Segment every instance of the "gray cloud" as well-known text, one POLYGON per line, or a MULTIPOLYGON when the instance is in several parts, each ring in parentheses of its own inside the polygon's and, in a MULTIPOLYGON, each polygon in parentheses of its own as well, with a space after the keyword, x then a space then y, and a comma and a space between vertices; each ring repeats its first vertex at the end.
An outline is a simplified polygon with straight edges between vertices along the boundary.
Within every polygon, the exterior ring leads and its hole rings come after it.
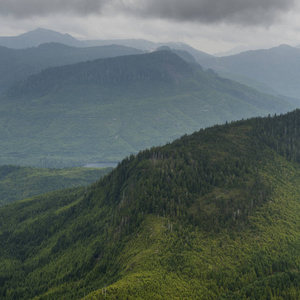
POLYGON ((112 13, 130 15, 137 17, 159 18, 168 20, 183 21, 191 21, 210 24, 223 22, 240 24, 245 25, 255 25, 259 24, 270 25, 283 13, 293 8, 295 4, 295 0, 198 0, 21 0, 0 0, 0 15, 11 15, 17 18, 28 18, 34 16, 42 16, 56 14, 74 13, 78 15, 99 14, 112 13))
POLYGON ((236 23, 244 25, 270 24, 276 20, 280 14, 285 12, 293 8, 295 4, 295 0, 211 0, 165 0, 161 1, 151 0, 130 1, 131 5, 126 5, 126 0, 124 0, 125 4, 124 8, 137 15, 157 17, 164 19, 170 19, 180 21, 194 21, 202 23, 218 23, 222 22, 231 23, 236 23))
POLYGON ((8 15, 18 18, 28 18, 38 16, 45 16, 53 14, 59 14, 74 13, 80 15, 84 15, 96 13, 101 13, 104 6, 108 3, 114 1, 106 0, 0 0, 0 15, 8 15))

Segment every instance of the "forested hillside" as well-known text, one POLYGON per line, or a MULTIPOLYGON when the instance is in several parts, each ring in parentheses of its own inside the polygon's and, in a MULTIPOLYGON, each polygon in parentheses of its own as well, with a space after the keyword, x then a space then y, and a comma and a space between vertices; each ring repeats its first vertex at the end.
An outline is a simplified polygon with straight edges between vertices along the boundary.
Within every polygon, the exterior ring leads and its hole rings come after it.
POLYGON ((38 73, 47 68, 57 66, 76 63, 83 61, 94 60, 94 59, 142 53, 142 51, 124 46, 114 45, 110 45, 99 47, 76 48, 57 43, 46 43, 38 46, 25 49, 11 49, 0 46, 0 94, 1 94, 12 85, 20 81, 25 79, 29 76, 38 73))
POLYGON ((145 148, 163 144, 181 136, 212 125, 254 116, 285 112, 294 109, 293 105, 284 100, 263 94, 245 86, 221 77, 210 71, 205 71, 198 65, 186 61, 170 51, 158 51, 152 53, 103 59, 47 69, 16 84, 0 100, 0 138, 2 149, 0 164, 15 164, 48 167, 59 167, 83 165, 91 161, 110 162, 119 161, 126 156, 145 148))
POLYGON ((286 115, 252 119, 213 127, 187 135, 167 145, 146 150, 125 159, 108 175, 88 188, 60 191, 29 199, 0 208, 0 294, 3 299, 200 299, 299 299, 300 233, 300 186, 299 143, 300 109, 286 115))
POLYGON ((0 166, 0 206, 12 202, 20 200, 52 191, 62 189, 81 186, 85 186, 97 181, 101 177, 110 172, 113 168, 79 168, 57 169, 44 169, 29 167, 25 167, 9 165, 0 166))

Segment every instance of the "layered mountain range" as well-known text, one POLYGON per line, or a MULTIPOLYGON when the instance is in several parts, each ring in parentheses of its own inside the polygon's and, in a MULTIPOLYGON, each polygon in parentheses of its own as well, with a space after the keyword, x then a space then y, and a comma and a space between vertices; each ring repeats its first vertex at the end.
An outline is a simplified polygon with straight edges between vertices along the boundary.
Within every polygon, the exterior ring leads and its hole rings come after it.
POLYGON ((36 47, 44 43, 58 43, 74 47, 87 48, 95 46, 121 45, 127 47, 133 48, 140 51, 152 51, 162 46, 168 46, 173 49, 185 51, 193 55, 196 61, 204 67, 213 69, 220 73, 220 75, 233 79, 251 86, 264 92, 283 95, 293 98, 300 98, 297 86, 299 53, 300 51, 299 47, 292 47, 288 45, 282 45, 269 49, 261 49, 241 52, 237 54, 220 57, 215 57, 199 50, 195 49, 188 45, 183 43, 156 43, 144 40, 78 40, 68 34, 63 34, 47 29, 39 28, 15 37, 0 37, 0 45, 8 48, 21 49, 36 47))
POLYGON ((0 135, 2 149, 1 164, 23 164, 39 166, 63 166, 82 165, 92 161, 119 161, 126 156, 148 147, 166 143, 183 135, 211 125, 254 116, 286 112, 296 107, 285 100, 264 94, 230 80, 220 77, 212 71, 203 70, 199 65, 187 61, 170 51, 163 50, 146 54, 123 56, 95 60, 46 69, 21 81, 10 87, 0 99, 1 104, 0 135))
POLYGON ((300 49, 296 47, 292 47, 288 45, 282 45, 269 49, 262 49, 243 52, 239 54, 223 57, 212 57, 199 61, 205 68, 211 68, 217 71, 222 76, 227 77, 262 91, 275 95, 279 95, 286 96, 298 106, 300 102, 300 90, 298 82, 300 74, 300 49))
POLYGON ((0 166, 0 299, 282 299, 300 299, 300 293, 300 188, 300 114, 295 80, 297 76, 298 50, 287 46, 266 50, 247 52, 226 58, 216 58, 183 44, 174 43, 161 45, 139 40, 118 41, 112 45, 111 41, 79 41, 70 36, 43 29, 39 29, 17 37, 0 38, 0 83, 0 135, 1 151, 0 166), (40 169, 6 164, 57 167, 73 166, 101 162, 114 162, 117 166, 107 174, 108 170, 64 169, 40 169))
POLYGON ((123 46, 115 45, 111 45, 99 47, 77 48, 58 43, 51 42, 24 49, 11 49, 4 47, 0 47, 0 64, 1 68, 0 73, 0 94, 14 84, 22 80, 24 80, 31 75, 36 74, 49 67, 59 66, 102 58, 134 54, 141 54, 143 51, 123 46))

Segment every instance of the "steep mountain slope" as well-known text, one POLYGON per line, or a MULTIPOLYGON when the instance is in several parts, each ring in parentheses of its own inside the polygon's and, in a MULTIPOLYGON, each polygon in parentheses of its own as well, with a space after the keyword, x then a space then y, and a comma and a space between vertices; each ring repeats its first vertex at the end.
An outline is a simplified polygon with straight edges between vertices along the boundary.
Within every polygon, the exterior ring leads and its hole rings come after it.
POLYGON ((37 47, 33 47, 26 49, 9 49, 4 47, 0 47, 0 93, 4 92, 9 87, 19 81, 25 79, 30 75, 36 74, 49 67, 59 66, 69 64, 100 58, 112 57, 117 56, 143 53, 139 50, 123 46, 111 45, 99 47, 78 48, 72 47, 57 43, 45 43, 47 44, 42 44, 37 47))
POLYGON ((211 58, 207 60, 197 60, 200 64, 207 68, 212 68, 224 76, 228 76, 228 77, 259 89, 263 89, 269 92, 273 89, 273 94, 279 94, 291 97, 298 98, 298 107, 300 102, 300 90, 298 82, 298 79, 300 75, 300 49, 286 45, 282 45, 271 49, 247 51, 236 55, 216 58, 211 58))
POLYGON ((228 121, 260 115, 264 115, 287 111, 295 108, 286 101, 259 93, 252 89, 221 77, 209 71, 204 71, 197 65, 188 63, 172 52, 166 51, 159 51, 148 54, 127 56, 92 61, 48 69, 21 82, 9 90, 7 94, 0 99, 0 137, 2 149, 0 164, 22 164, 42 166, 59 166, 82 165, 90 161, 119 161, 125 156, 145 148, 166 143, 186 133, 190 133, 201 128, 228 121))
POLYGON ((168 145, 147 150, 123 160, 109 175, 87 189, 68 190, 37 197, 0 208, 0 294, 3 299, 213 299, 298 299, 300 295, 299 255, 300 213, 300 175, 299 131, 300 121, 300 110, 282 116, 252 119, 210 128, 181 138, 168 145))
POLYGON ((0 166, 0 206, 6 204, 48 192, 61 189, 89 185, 112 170, 112 168, 80 168, 58 169, 41 169, 29 167, 24 167, 8 165, 0 166))

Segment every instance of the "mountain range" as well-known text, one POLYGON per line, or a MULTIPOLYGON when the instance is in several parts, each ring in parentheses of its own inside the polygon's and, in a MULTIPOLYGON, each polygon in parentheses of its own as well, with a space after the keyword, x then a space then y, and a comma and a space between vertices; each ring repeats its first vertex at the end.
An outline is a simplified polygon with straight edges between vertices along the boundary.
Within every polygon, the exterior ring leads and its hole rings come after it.
POLYGON ((36 29, 17 36, 5 37, 0 37, 0 45, 8 48, 19 49, 23 49, 27 48, 36 47, 42 44, 47 43, 58 43, 74 47, 92 47, 99 46, 120 45, 131 48, 139 49, 143 51, 152 51, 162 46, 168 46, 173 49, 186 51, 192 54, 197 60, 210 57, 210 55, 204 52, 198 50, 186 44, 179 42, 155 43, 150 41, 139 39, 130 39, 92 40, 79 40, 68 34, 62 34, 58 32, 52 30, 41 28, 36 29))
POLYGON ((63 44, 51 42, 49 43, 42 44, 36 47, 32 47, 24 49, 11 49, 4 47, 0 47, 0 93, 2 93, 12 85, 20 81, 25 79, 29 76, 38 73, 47 68, 51 67, 77 63, 79 62, 97 59, 117 56, 144 53, 140 50, 118 45, 113 45, 94 47, 81 48, 68 46, 63 44))
POLYGON ((108 40, 80 41, 68 34, 63 34, 49 29, 37 28, 38 29, 17 36, 7 37, 0 37, 0 93, 16 82, 24 79, 28 76, 39 72, 46 68, 50 67, 63 65, 101 58, 111 57, 134 54, 139 54, 155 50, 162 47, 167 47, 171 49, 179 55, 191 60, 198 61, 202 59, 212 57, 208 54, 197 50, 186 44, 180 43, 156 43, 143 40, 108 40))
POLYGON ((0 111, 0 138, 2 147, 1 164, 16 164, 57 167, 83 165, 92 161, 119 161, 126 156, 143 149, 169 142, 183 135, 211 125, 254 116, 286 112, 295 108, 292 104, 282 99, 260 93, 250 88, 219 76, 211 70, 204 70, 189 58, 189 62, 171 51, 163 50, 145 54, 129 55, 95 60, 46 69, 19 82, 9 88, 0 99, 1 106, 0 111))
POLYGON ((275 95, 283 95, 289 97, 298 107, 300 102, 300 90, 298 82, 300 75, 300 49, 296 47, 292 47, 288 45, 280 45, 280 46, 268 49, 253 50, 230 56, 222 57, 212 57, 198 61, 204 68, 212 68, 222 76, 227 77, 262 91, 275 95))
POLYGON ((233 55, 229 55, 221 57, 216 57, 194 48, 186 44, 178 42, 168 43, 156 43, 145 40, 137 40, 131 39, 123 40, 119 39, 111 40, 79 40, 68 34, 63 34, 47 29, 40 28, 17 36, 9 37, 0 37, 0 45, 8 48, 21 49, 36 47, 44 43, 50 43, 54 42, 76 47, 86 47, 116 45, 120 45, 136 49, 142 51, 152 51, 162 46, 168 46, 172 49, 183 50, 191 54, 199 64, 206 68, 210 68, 216 70, 221 75, 253 87, 262 91, 276 95, 283 95, 292 98, 296 98, 297 106, 299 103, 300 93, 297 84, 299 55, 300 51, 299 47, 293 47, 286 45, 282 45, 269 49, 263 49, 246 51, 233 55))
MULTIPOLYGON (((131 39, 123 40, 119 39, 111 40, 79 40, 68 34, 63 34, 47 29, 39 28, 18 36, 6 37, 0 37, 0 46, 16 49, 22 49, 36 47, 44 43, 58 43, 74 47, 87 48, 98 46, 106 46, 117 45, 125 47, 133 48, 137 51, 152 51, 160 47, 165 46, 178 50, 185 51, 191 54, 199 64, 206 68, 210 68, 220 73, 220 75, 250 86, 263 92, 270 93, 277 96, 279 95, 288 97, 290 101, 294 101, 297 106, 299 104, 300 94, 297 83, 299 65, 298 67, 300 48, 283 45, 269 49, 264 49, 245 51, 237 54, 218 57, 213 56, 180 42, 156 43, 145 40, 137 40, 131 39)), ((90 54, 86 54, 88 58, 90 54)))
POLYGON ((263 299, 298 299, 300 295, 299 257, 300 191, 300 151, 300 111, 296 110, 286 115, 246 120, 209 128, 187 135, 164 146, 142 151, 125 159, 108 175, 89 187, 49 193, 11 204, 0 208, 0 295, 2 299, 263 299))
POLYGON ((157 44, 140 40, 96 41, 80 41, 70 36, 43 29, 39 29, 16 37, 0 38, 0 140, 1 147, 0 168, 0 299, 24 299, 245 299, 300 299, 300 115, 297 85, 298 49, 286 46, 217 58, 180 43, 157 44), (64 168, 70 166, 85 165, 90 162, 114 162, 115 169, 64 168), (52 167, 41 169, 32 166, 52 167))

